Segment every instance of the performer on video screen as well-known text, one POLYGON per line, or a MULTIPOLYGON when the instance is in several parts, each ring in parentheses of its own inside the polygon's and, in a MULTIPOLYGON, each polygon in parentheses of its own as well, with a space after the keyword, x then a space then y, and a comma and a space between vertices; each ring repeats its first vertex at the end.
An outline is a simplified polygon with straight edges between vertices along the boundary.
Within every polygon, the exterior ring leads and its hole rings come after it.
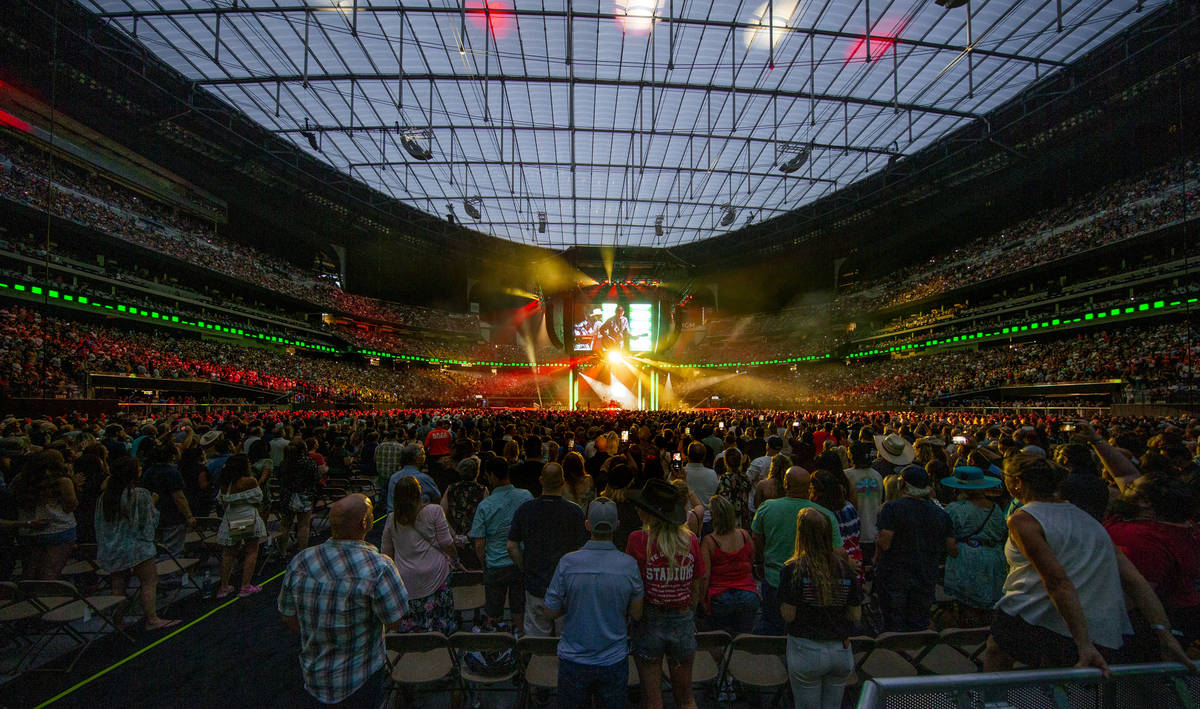
POLYGON ((591 312, 589 316, 574 326, 574 350, 579 351, 595 351, 599 349, 596 337, 602 315, 601 309, 597 308, 591 312))
POLYGON ((629 320, 625 317, 625 307, 618 305, 614 316, 608 319, 599 329, 597 333, 600 343, 600 349, 606 349, 613 348, 628 349, 630 334, 629 320))

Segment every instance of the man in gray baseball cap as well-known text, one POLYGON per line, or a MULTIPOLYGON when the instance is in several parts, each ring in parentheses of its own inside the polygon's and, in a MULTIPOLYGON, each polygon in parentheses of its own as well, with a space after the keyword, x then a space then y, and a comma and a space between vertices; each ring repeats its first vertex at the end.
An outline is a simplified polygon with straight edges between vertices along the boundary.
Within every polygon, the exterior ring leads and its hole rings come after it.
POLYGON ((548 617, 564 616, 563 630, 558 646, 559 668, 558 705, 567 707, 588 706, 592 697, 601 706, 622 709, 627 706, 628 652, 627 618, 640 619, 642 614, 643 585, 636 560, 614 547, 612 537, 620 522, 616 504, 607 498, 599 497, 590 503, 586 522, 591 538, 581 550, 565 554, 559 562, 545 596, 543 614, 548 617))

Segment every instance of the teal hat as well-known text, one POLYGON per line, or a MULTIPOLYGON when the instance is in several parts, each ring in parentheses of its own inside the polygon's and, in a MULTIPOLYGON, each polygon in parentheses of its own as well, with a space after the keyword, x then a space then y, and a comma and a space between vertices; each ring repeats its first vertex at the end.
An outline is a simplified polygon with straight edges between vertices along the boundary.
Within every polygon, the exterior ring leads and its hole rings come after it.
POLYGON ((967 490, 987 489, 997 487, 1001 484, 1001 480, 985 475, 982 469, 974 466, 959 466, 954 469, 954 475, 942 479, 941 484, 946 487, 967 490))

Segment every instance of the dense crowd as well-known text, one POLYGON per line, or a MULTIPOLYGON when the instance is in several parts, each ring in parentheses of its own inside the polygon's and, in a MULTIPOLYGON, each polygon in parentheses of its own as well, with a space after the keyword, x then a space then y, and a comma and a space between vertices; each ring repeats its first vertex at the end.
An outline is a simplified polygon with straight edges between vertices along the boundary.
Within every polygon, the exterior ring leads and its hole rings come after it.
POLYGON ((58 579, 77 541, 98 543, 98 561, 119 593, 132 573, 143 579, 142 606, 149 630, 170 625, 155 608, 152 537, 170 549, 199 517, 217 510, 224 554, 216 597, 256 594, 254 557, 275 518, 287 566, 276 606, 298 634, 305 688, 322 703, 373 698, 384 680, 382 631, 454 633, 461 626, 449 582, 457 569, 483 570, 482 629, 528 636, 559 635, 559 707, 583 704, 591 694, 623 707, 631 655, 646 706, 659 706, 663 656, 668 657, 676 706, 695 706, 689 679, 699 629, 787 636, 786 662, 796 708, 838 707, 855 662, 847 639, 855 635, 990 625, 983 669, 1084 666, 1163 659, 1190 664, 1183 648, 1200 638, 1200 534, 1193 521, 1200 510, 1199 419, 1017 417, 902 413, 735 410, 718 413, 622 412, 479 412, 444 410, 266 412, 245 416, 226 411, 145 420, 69 417, 0 421, 1 578, 11 576, 17 556, 25 578, 58 579), (353 475, 374 480, 378 495, 348 495, 329 506, 330 540, 309 547, 314 502, 353 475), (376 513, 386 511, 378 549, 363 543, 376 513), (233 582, 238 554, 244 554, 240 586, 233 582), (939 585, 950 601, 934 602, 939 585), (342 603, 326 604, 335 589, 342 603))
MULTIPOLYGON (((65 319, 15 305, 0 311, 0 395, 20 397, 79 398, 85 394, 87 372, 129 374, 147 377, 202 379, 291 394, 295 401, 366 401, 414 406, 476 406, 491 398, 519 399, 544 405, 565 403, 565 373, 556 367, 488 369, 410 365, 384 359, 375 366, 357 357, 334 358, 190 337, 133 331, 116 326, 65 319)), ((1187 323, 1171 322, 1095 331, 1048 340, 993 345, 973 351, 944 352, 889 359, 838 361, 758 368, 737 374, 674 369, 664 405, 689 406, 715 395, 728 406, 851 404, 888 406, 936 404, 949 395, 1009 385, 1118 380, 1141 401, 1165 401, 1189 391, 1200 350, 1188 337, 1187 323)), ((481 358, 499 353, 475 351, 481 358)))
POLYGON ((391 303, 352 294, 292 263, 219 234, 215 226, 158 203, 106 179, 61 160, 52 162, 45 154, 11 140, 0 140, 0 193, 9 198, 93 228, 143 248, 173 256, 187 262, 250 283, 256 284, 320 307, 361 317, 428 329, 470 332, 479 330, 477 316, 452 314, 431 308, 391 303))
POLYGON ((885 278, 872 281, 867 289, 840 297, 855 311, 866 312, 918 300, 950 290, 967 280, 976 281, 1007 274, 1126 239, 1154 228, 1195 216, 1200 196, 1200 165, 1193 155, 1136 178, 1119 181, 1079 199, 1043 212, 999 233, 982 235, 963 242, 948 254, 940 254, 926 262, 893 272, 885 278))

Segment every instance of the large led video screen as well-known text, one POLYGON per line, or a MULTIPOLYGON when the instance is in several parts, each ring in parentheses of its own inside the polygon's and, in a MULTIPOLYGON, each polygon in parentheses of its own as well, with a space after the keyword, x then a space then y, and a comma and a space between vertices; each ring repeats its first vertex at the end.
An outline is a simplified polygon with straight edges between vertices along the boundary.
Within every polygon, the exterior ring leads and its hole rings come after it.
POLYGON ((644 302, 620 302, 603 301, 579 305, 573 321, 574 352, 596 352, 615 349, 633 352, 644 352, 654 350, 653 304, 644 302))

